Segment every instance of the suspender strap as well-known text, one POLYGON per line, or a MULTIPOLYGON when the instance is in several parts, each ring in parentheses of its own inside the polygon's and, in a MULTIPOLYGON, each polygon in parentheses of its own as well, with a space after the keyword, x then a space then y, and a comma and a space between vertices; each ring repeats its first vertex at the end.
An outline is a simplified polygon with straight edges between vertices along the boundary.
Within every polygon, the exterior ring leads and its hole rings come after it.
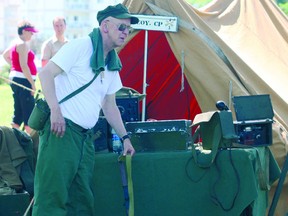
POLYGON ((77 94, 81 92, 86 88, 96 79, 97 75, 98 74, 95 74, 92 80, 78 89, 74 91, 61 100, 60 100, 59 104, 63 103, 64 102, 77 94))

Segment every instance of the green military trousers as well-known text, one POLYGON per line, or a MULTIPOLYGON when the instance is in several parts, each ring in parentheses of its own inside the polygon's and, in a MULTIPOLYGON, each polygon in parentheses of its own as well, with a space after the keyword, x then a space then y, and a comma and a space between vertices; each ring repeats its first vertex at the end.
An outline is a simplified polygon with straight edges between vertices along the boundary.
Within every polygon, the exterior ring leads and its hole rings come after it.
POLYGON ((65 134, 62 138, 58 137, 51 133, 50 128, 50 121, 47 121, 44 130, 39 132, 40 137, 38 157, 36 167, 35 182, 34 189, 35 193, 34 197, 33 216, 90 216, 94 215, 94 198, 91 186, 94 169, 95 152, 91 136, 92 135, 90 130, 85 130, 69 120, 66 120, 66 130, 65 134))

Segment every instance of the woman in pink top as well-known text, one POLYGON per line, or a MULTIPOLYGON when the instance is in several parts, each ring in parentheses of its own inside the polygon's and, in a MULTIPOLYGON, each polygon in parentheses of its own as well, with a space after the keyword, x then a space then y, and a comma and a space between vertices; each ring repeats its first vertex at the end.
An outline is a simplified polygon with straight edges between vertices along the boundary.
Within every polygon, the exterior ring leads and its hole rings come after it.
POLYGON ((15 44, 4 51, 3 56, 7 63, 11 65, 9 77, 12 81, 11 87, 13 92, 14 106, 14 114, 12 124, 12 128, 19 128, 22 123, 24 123, 25 131, 30 134, 32 129, 28 126, 28 120, 31 113, 33 109, 35 103, 34 96, 34 92, 36 91, 35 82, 37 73, 37 69, 34 60, 35 56, 33 52, 30 48, 28 43, 31 39, 34 33, 38 32, 30 22, 26 21, 21 21, 18 26, 18 33, 20 41, 15 44), (22 85, 32 90, 30 91, 27 89, 22 87, 22 85), (18 82, 20 85, 13 84, 18 82))

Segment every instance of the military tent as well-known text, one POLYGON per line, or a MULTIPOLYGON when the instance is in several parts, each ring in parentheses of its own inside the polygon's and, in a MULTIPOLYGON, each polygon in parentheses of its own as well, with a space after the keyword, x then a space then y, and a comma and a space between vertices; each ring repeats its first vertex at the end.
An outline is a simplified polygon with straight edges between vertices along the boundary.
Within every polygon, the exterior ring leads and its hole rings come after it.
MULTIPOLYGON (((287 40, 288 32, 287 27, 288 23, 287 19, 272 1, 268 0, 256 1, 228 1, 215 1, 215 3, 200 10, 194 8, 184 1, 123 1, 133 13, 142 14, 171 15, 179 17, 179 29, 178 33, 155 32, 149 31, 147 83, 147 118, 163 119, 187 117, 193 117, 193 113, 188 116, 187 112, 175 114, 183 104, 181 100, 186 91, 180 91, 181 85, 181 69, 182 53, 184 53, 184 69, 185 79, 184 88, 188 91, 191 87, 192 93, 187 95, 192 113, 203 112, 215 109, 215 102, 219 100, 230 101, 229 89, 232 82, 232 95, 271 94, 276 120, 280 122, 287 131, 288 125, 288 98, 285 90, 288 77, 288 64, 285 59, 288 48, 287 40), (196 108, 198 102, 200 109, 196 108)), ((136 31, 130 38, 120 53, 121 58, 124 66, 121 74, 124 84, 142 92, 144 48, 144 31, 136 31)))
MULTIPOLYGON (((183 0, 124 0, 123 2, 132 13, 149 15, 178 16, 179 28, 177 32, 166 32, 148 31, 148 40, 146 117, 158 120, 165 119, 179 119, 183 118, 192 120, 197 113, 215 110, 215 101, 222 100, 228 103, 232 111, 231 96, 269 94, 274 108, 273 141, 272 149, 281 166, 287 153, 288 107, 287 83, 288 79, 288 63, 287 59, 288 47, 288 21, 286 17, 272 0, 216 0, 198 10, 183 0)), ((145 32, 137 30, 132 33, 124 47, 119 51, 124 69, 120 72, 124 85, 135 89, 141 93, 143 88, 144 43, 145 32)))

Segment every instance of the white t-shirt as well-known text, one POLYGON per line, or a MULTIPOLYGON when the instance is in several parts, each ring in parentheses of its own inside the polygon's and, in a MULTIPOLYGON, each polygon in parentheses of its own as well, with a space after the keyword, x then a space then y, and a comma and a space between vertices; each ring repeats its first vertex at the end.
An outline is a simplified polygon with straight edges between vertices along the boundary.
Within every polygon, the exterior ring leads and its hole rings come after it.
MULTIPOLYGON (((83 38, 72 40, 64 45, 51 60, 65 71, 55 78, 56 94, 59 101, 69 94, 92 80, 95 74, 94 74, 90 65, 90 59, 93 49, 90 37, 88 36, 83 38)), ((103 100, 106 94, 113 94, 122 88, 122 83, 118 71, 107 71, 107 67, 105 67, 104 76, 98 75, 94 82, 81 92, 61 104, 61 110, 64 117, 69 119, 75 123, 86 129, 94 127, 96 123, 97 123, 103 100)))

